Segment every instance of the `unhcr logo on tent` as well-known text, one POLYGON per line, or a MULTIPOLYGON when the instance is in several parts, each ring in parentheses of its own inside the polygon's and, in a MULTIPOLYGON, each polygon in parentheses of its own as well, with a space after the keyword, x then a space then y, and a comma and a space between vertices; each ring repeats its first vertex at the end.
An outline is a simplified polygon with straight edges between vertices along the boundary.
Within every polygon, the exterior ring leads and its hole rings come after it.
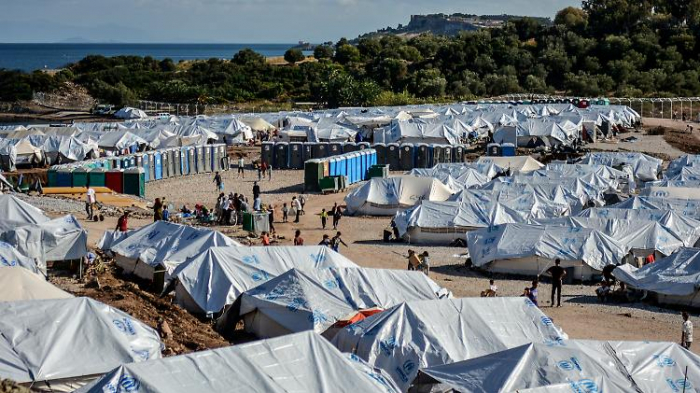
POLYGON ((577 358, 575 357, 571 357, 570 359, 566 360, 559 361, 557 364, 560 369, 567 371, 571 371, 575 370, 582 371, 582 368, 577 358))
POLYGON ((128 374, 122 374, 119 379, 115 382, 111 382, 105 387, 104 391, 110 393, 135 392, 139 390, 140 386, 140 382, 136 379, 128 374))
POLYGON ((250 256, 245 256, 242 258, 242 262, 246 264, 252 265, 253 264, 260 264, 260 262, 257 256, 255 255, 248 255, 250 256))
POLYGON ((251 278, 255 281, 265 281, 270 279, 269 275, 267 272, 260 270, 251 274, 251 278))
POLYGON ((398 346, 395 336, 391 336, 386 340, 381 341, 379 345, 380 349, 385 355, 390 356, 395 348, 398 346))
POLYGON ((571 389, 575 393, 597 393, 601 391, 598 386, 593 380, 587 379, 583 379, 579 381, 574 381, 570 382, 571 389))
POLYGON ((306 307, 307 305, 306 301, 302 298, 294 298, 287 306, 288 311, 296 312, 303 307, 306 307))
POLYGON ((666 381, 670 388, 672 392, 683 392, 687 391, 692 388, 692 386, 689 380, 683 379, 672 380, 671 378, 667 378, 666 381))
POLYGON ((18 264, 18 262, 14 260, 9 261, 4 257, 0 256, 0 265, 10 267, 17 266, 18 264))
POLYGON ((128 335, 136 335, 136 331, 134 327, 131 319, 127 318, 122 318, 124 319, 116 319, 112 321, 116 328, 122 332, 128 335))
POLYGON ((405 383, 409 382, 409 375, 411 375, 413 370, 415 369, 415 363, 411 360, 406 360, 401 367, 396 367, 395 371, 396 371, 400 379, 405 383))
POLYGON ((656 360, 657 366, 662 367, 672 367, 676 365, 676 363, 673 359, 668 356, 664 355, 655 355, 652 357, 656 360))
POLYGON ((158 234, 159 236, 160 231, 156 230, 152 231, 145 237, 149 240, 153 240, 158 234))
POLYGON ((553 322, 552 319, 546 316, 542 316, 541 318, 541 322, 546 326, 553 326, 553 322))
POLYGON ((328 321, 328 319, 325 314, 318 310, 313 310, 312 313, 308 318, 309 322, 313 323, 314 326, 317 325, 321 324, 328 321))
POLYGON ((327 258, 326 255, 324 255, 320 253, 316 254, 310 254, 311 261, 316 263, 320 263, 325 262, 327 258))

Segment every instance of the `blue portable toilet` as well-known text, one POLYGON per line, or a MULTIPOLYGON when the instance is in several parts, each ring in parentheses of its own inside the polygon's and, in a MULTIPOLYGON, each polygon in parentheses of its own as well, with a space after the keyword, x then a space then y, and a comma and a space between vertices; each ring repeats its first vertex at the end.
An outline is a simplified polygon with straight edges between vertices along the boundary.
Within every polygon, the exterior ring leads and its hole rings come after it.
POLYGON ((162 154, 158 151, 157 151, 153 154, 154 176, 154 180, 161 180, 163 177, 162 158, 162 154))
POLYGON ((335 157, 331 157, 328 161, 329 161, 329 176, 337 176, 338 168, 338 162, 335 157))
POLYGON ((369 169, 371 166, 371 151, 368 149, 364 149, 366 150, 362 150, 363 156, 363 169, 362 174, 363 180, 367 180, 368 179, 369 169))
POLYGON ((347 157, 343 154, 344 155, 340 155, 336 158, 337 162, 337 169, 339 176, 347 176, 347 157))
POLYGON ((375 149, 371 149, 370 152, 370 166, 379 164, 378 163, 377 150, 375 149))
POLYGON ((352 153, 346 153, 345 156, 346 171, 348 178, 349 183, 353 183, 354 182, 354 178, 353 161, 352 153))
POLYGON ((151 181, 153 180, 150 175, 152 171, 151 172, 151 167, 155 164, 151 161, 153 157, 148 154, 144 153, 145 154, 140 155, 143 165, 142 166, 144 170, 145 174, 145 180, 146 182, 151 181))
POLYGON ((219 159, 219 146, 221 145, 209 145, 210 151, 210 163, 211 171, 217 171, 220 169, 218 164, 220 160, 219 159))
POLYGON ((503 143, 501 146, 501 155, 505 157, 507 157, 505 156, 511 157, 516 155, 516 148, 514 144, 510 143, 503 143))
POLYGON ((363 178, 362 169, 363 171, 363 162, 361 153, 359 151, 353 153, 353 158, 354 164, 353 162, 354 176, 354 181, 357 182, 361 181, 363 178))

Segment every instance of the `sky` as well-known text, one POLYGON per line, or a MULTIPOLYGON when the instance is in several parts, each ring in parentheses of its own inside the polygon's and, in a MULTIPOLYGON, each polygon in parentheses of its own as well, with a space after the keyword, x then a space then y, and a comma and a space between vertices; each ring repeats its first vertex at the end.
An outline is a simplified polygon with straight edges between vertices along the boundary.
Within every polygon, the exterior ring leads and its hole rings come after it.
POLYGON ((410 15, 436 13, 506 14, 553 17, 558 10, 571 5, 580 6, 581 0, 292 0, 0 0, 0 43, 56 42, 82 40, 93 42, 194 43, 294 43, 301 40, 317 43, 337 40, 342 37, 354 38, 361 34, 389 26, 408 23, 410 15))

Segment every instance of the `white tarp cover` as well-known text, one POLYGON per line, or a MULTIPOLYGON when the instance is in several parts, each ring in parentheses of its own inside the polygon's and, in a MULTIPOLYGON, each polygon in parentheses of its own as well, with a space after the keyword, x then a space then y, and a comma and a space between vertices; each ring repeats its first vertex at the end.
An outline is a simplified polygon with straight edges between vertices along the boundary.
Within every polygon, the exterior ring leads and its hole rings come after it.
POLYGON ((530 224, 593 229, 601 232, 611 237, 628 250, 632 249, 647 250, 657 250, 665 255, 669 255, 682 247, 693 245, 688 239, 681 239, 680 234, 676 234, 656 221, 647 221, 581 217, 563 217, 565 218, 531 220, 530 224))
POLYGON ((148 144, 148 142, 144 139, 127 130, 118 130, 120 131, 115 131, 103 133, 98 142, 98 146, 102 148, 120 150, 128 148, 134 145, 148 144))
POLYGON ((205 312, 220 312, 225 305, 233 303, 242 293, 286 272, 292 268, 307 269, 317 269, 333 267, 358 267, 352 261, 324 246, 282 246, 278 247, 213 247, 189 259, 174 270, 172 275, 177 277, 180 283, 177 288, 177 301, 183 304, 181 289, 205 312))
POLYGON ((291 332, 310 330, 321 333, 338 322, 352 318, 360 311, 374 308, 386 309, 407 301, 428 300, 446 298, 451 295, 449 291, 441 287, 421 272, 384 269, 346 268, 302 270, 293 269, 257 287, 247 291, 241 295, 240 316, 256 311, 291 332))
POLYGON ((413 206, 422 200, 435 201, 445 201, 453 194, 452 190, 436 179, 411 176, 398 176, 387 178, 374 178, 357 189, 348 194, 345 199, 348 214, 385 215, 393 215, 399 210, 413 206))
POLYGON ((610 208, 623 209, 659 210, 671 210, 685 217, 690 217, 696 219, 700 219, 700 200, 696 200, 684 199, 635 196, 614 205, 609 206, 610 208))
POLYGON ((684 169, 688 168, 697 170, 698 165, 700 165, 700 155, 685 155, 671 161, 668 166, 664 174, 664 179, 678 179, 678 177, 684 169))
POLYGON ((465 201, 458 202, 454 201, 439 202, 423 201, 418 205, 396 214, 394 220, 400 235, 404 235, 409 229, 414 227, 435 229, 444 228, 461 228, 465 234, 467 229, 481 228, 508 223, 526 223, 528 217, 525 213, 521 213, 497 202, 489 201, 485 203, 476 200, 471 202, 465 201))
POLYGON ((342 351, 354 353, 372 365, 385 370, 405 392, 408 388, 420 369, 478 357, 533 342, 556 344, 568 337, 527 298, 465 298, 424 301, 404 303, 393 308, 367 318, 340 331, 331 342, 342 351))
POLYGON ((0 233, 23 225, 43 223, 50 220, 41 210, 31 205, 12 195, 0 195, 0 233))
POLYGON ((20 267, 0 267, 0 302, 8 302, 26 300, 57 299, 72 298, 73 296, 50 283, 42 276, 20 267))
POLYGON ((170 272, 178 265, 187 259, 203 252, 213 247, 226 246, 241 246, 239 243, 219 232, 204 228, 200 228, 162 221, 157 221, 135 231, 124 239, 111 246, 111 251, 123 257, 139 261, 153 267, 162 265, 170 272))
POLYGON ((0 310, 0 378, 7 378, 22 383, 84 377, 102 374, 121 364, 161 358, 162 345, 158 332, 121 311, 89 298, 80 297, 64 299, 19 301, 4 303, 0 310), (7 357, 7 349, 12 355, 7 357))
POLYGON ((579 217, 601 218, 638 221, 652 221, 657 222, 683 240, 687 247, 693 245, 700 239, 700 220, 682 215, 672 210, 659 210, 651 209, 643 210, 627 209, 605 208, 591 208, 585 210, 578 214, 579 217))
POLYGON ((529 156, 498 157, 485 157, 481 156, 477 162, 481 164, 494 164, 505 169, 509 169, 514 172, 525 172, 523 173, 534 171, 543 168, 544 164, 541 163, 529 156))
POLYGON ((383 392, 396 393, 400 390, 387 376, 367 365, 341 353, 323 338, 311 332, 302 333, 211 350, 197 352, 146 362, 123 365, 113 370, 100 379, 78 391, 82 393, 124 392, 156 393, 233 392, 262 392, 277 393, 300 392, 383 392))
POLYGON ((627 253, 626 247, 615 240, 599 231, 585 228, 530 225, 524 224, 506 224, 467 233, 467 242, 472 262, 475 266, 483 266, 494 261, 504 259, 512 259, 536 256, 554 260, 558 258, 564 261, 581 261, 596 270, 601 271, 605 265, 619 263, 627 253))
POLYGON ((692 187, 666 187, 652 186, 650 187, 646 187, 641 190, 639 195, 660 198, 672 198, 681 199, 700 200, 700 188, 692 187))
POLYGON ((593 153, 589 153, 581 159, 579 163, 584 164, 595 164, 606 165, 611 167, 630 166, 635 178, 645 182, 658 180, 658 176, 661 170, 663 160, 652 157, 642 153, 632 152, 597 152, 593 153))
POLYGON ((555 346, 533 343, 475 359, 423 369, 422 373, 456 391, 465 392, 604 392, 652 393, 659 392, 697 392, 696 387, 700 381, 700 357, 674 343, 666 342, 643 342, 567 340, 555 346), (688 379, 685 379, 686 366, 688 379))
POLYGON ((640 268, 636 268, 628 264, 617 267, 613 272, 616 278, 635 288, 670 295, 683 296, 695 293, 700 287, 700 248, 683 248, 674 254, 640 268))
POLYGON ((134 119, 144 119, 149 116, 142 110, 136 108, 130 107, 123 107, 117 111, 114 115, 116 118, 129 120, 134 119))
POLYGON ((98 148, 97 144, 88 144, 83 142, 75 137, 71 136, 67 137, 63 136, 51 136, 46 138, 42 146, 43 150, 49 158, 49 165, 69 162, 82 161, 91 158, 96 158, 97 154, 91 155, 91 153, 97 153, 98 148))
POLYGON ((25 225, 6 232, 1 235, 2 240, 15 246, 20 253, 36 260, 41 270, 45 273, 45 261, 57 261, 79 259, 83 258, 87 253, 87 231, 83 228, 75 217, 71 215, 62 217, 41 223, 25 225))
MULTIPOLYGON (((458 145, 462 136, 462 130, 456 129, 445 123, 421 123, 404 120, 394 120, 390 125, 381 130, 383 137, 379 142, 386 143, 424 143, 441 144, 458 145)), ((375 132, 375 137, 379 134, 375 132)))
POLYGON ((459 166, 450 167, 442 166, 444 167, 424 168, 416 168, 411 170, 408 175, 419 177, 433 178, 437 179, 450 188, 454 190, 468 188, 488 183, 491 178, 472 167, 466 166, 457 167, 459 166))
POLYGON ((17 249, 10 244, 2 241, 0 241, 0 267, 20 267, 35 273, 39 273, 41 272, 37 265, 36 261, 33 259, 21 254, 17 249))
POLYGON ((105 251, 111 250, 111 247, 121 241, 126 239, 129 235, 135 232, 135 230, 131 230, 124 232, 113 230, 106 230, 96 245, 98 249, 105 251))

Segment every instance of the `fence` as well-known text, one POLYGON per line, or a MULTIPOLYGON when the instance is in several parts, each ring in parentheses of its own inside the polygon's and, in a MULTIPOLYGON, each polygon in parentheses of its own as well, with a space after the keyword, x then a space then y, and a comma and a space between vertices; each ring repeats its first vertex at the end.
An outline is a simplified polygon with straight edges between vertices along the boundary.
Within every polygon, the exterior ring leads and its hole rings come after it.
POLYGON ((262 105, 254 106, 246 105, 243 107, 235 105, 219 104, 180 103, 173 103, 150 101, 142 101, 138 101, 138 108, 150 113, 165 112, 178 116, 194 116, 206 114, 220 114, 241 112, 252 113, 277 112, 283 110, 289 110, 290 107, 283 105, 262 105))
MULTIPOLYGON (((634 98, 612 97, 607 99, 614 105, 627 105, 639 113, 642 117, 653 118, 672 119, 675 112, 677 115, 678 119, 682 119, 683 114, 687 115, 685 119, 698 121, 700 118, 700 97, 683 97, 661 98, 634 98)), ((535 94, 511 94, 490 98, 494 100, 502 100, 511 101, 540 99, 549 100, 580 99, 580 97, 545 95, 535 94)))

